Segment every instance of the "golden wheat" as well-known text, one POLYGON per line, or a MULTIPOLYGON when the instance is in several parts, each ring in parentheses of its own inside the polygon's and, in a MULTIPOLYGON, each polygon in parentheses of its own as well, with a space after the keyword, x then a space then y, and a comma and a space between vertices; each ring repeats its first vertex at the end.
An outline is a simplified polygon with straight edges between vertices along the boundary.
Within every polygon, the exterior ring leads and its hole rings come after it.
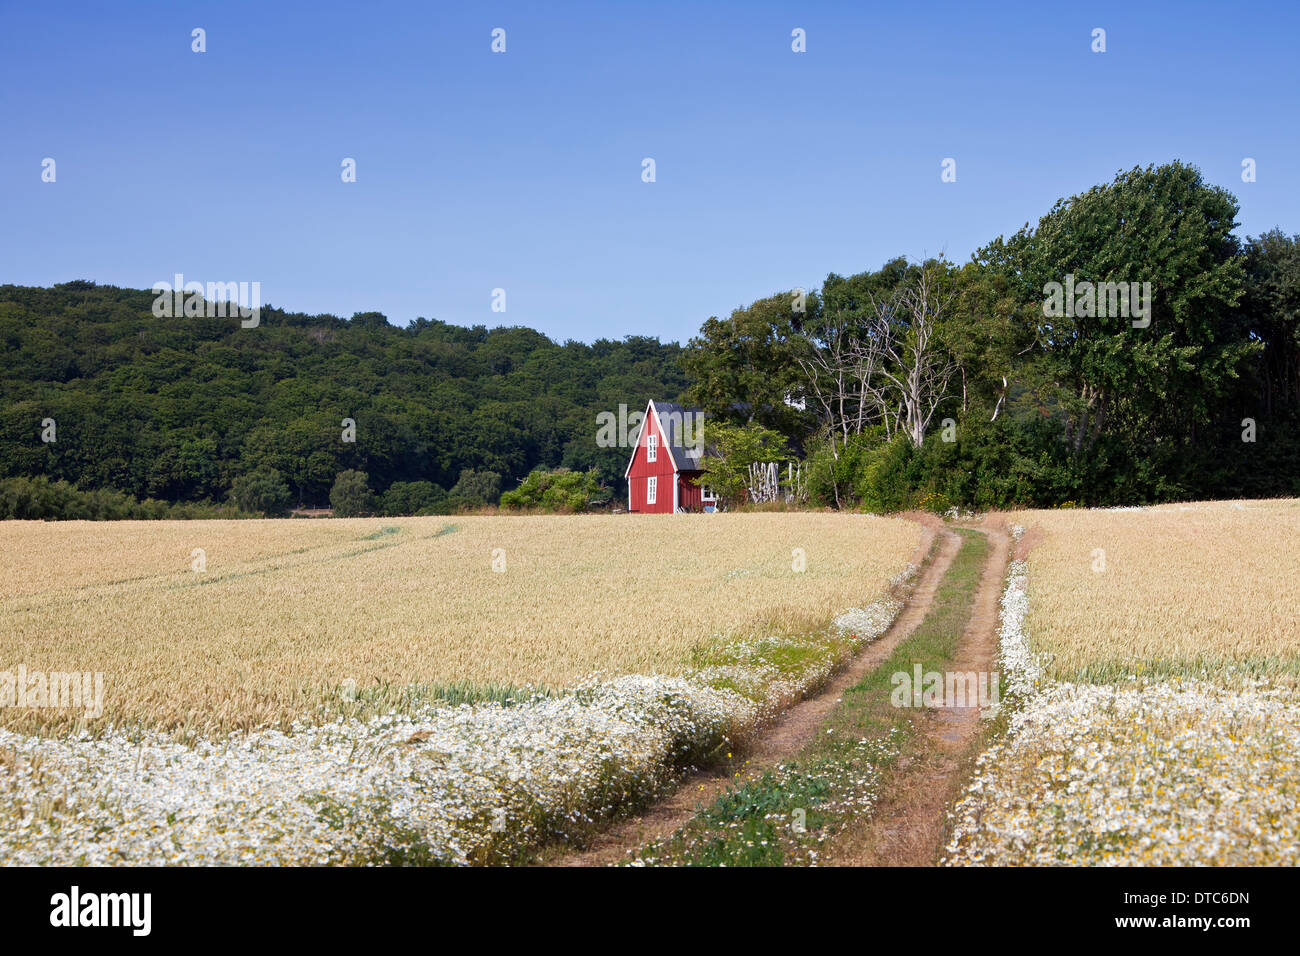
MULTIPOLYGON (((209 730, 289 723, 329 689, 452 682, 564 687, 592 673, 679 672, 690 664, 691 651, 710 640, 762 631, 818 626, 836 612, 873 601, 922 541, 921 529, 906 521, 852 515, 787 513, 698 516, 457 517, 392 519, 66 523, 5 522, 0 527, 0 670, 102 671, 105 675, 104 721, 209 730), (796 548, 805 555, 806 571, 795 571, 796 548), (200 548, 206 569, 193 570, 200 548)), ((0 709, 0 723, 28 729, 67 724, 66 714, 9 707, 0 709)))
POLYGON ((946 861, 952 864, 1295 865, 1300 822, 1298 747, 1300 740, 1300 556, 1300 501, 1247 501, 1091 511, 1021 512, 1010 519, 1024 529, 1001 601, 1000 662, 1012 713, 1006 729, 978 759, 973 779, 951 813, 946 861))
POLYGON ((1030 612, 1025 626, 1034 650, 1047 658, 1052 677, 1108 681, 1132 676, 1275 676, 1290 679, 1300 672, 1300 500, 1277 500, 1171 505, 1145 509, 1025 511, 1007 517, 1026 528, 1030 612))

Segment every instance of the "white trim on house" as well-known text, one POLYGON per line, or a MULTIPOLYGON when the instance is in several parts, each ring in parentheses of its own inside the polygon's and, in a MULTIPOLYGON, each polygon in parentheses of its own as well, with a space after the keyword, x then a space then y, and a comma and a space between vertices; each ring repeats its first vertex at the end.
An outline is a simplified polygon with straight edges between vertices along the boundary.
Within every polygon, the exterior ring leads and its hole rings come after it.
MULTIPOLYGON (((641 445, 641 441, 651 414, 653 414, 658 435, 666 437, 667 434, 663 426, 653 400, 648 400, 646 412, 637 435, 637 439, 632 448, 632 453, 625 471, 625 478, 629 478, 631 469, 635 461, 636 455, 641 445)), ((669 449, 669 454, 673 467, 674 481, 680 472, 675 458, 669 449)))
POLYGON ((657 456, 659 441, 659 434, 652 432, 646 436, 647 463, 657 462, 657 456))
MULTIPOLYGON (((641 428, 637 428, 637 440, 632 443, 632 458, 628 458, 628 467, 623 469, 623 477, 627 477, 632 471, 632 466, 637 463, 637 451, 641 446, 641 436, 646 432, 646 424, 650 419, 650 412, 654 412, 655 422, 659 420, 659 412, 654 411, 654 399, 652 398, 646 404, 645 415, 641 415, 641 428)), ((664 431, 661 426, 659 432, 664 431)))
POLYGON ((680 480, 675 470, 673 478, 673 513, 675 514, 679 510, 680 486, 680 480))
POLYGON ((646 504, 649 505, 657 504, 657 480, 658 476, 647 476, 647 487, 646 504))

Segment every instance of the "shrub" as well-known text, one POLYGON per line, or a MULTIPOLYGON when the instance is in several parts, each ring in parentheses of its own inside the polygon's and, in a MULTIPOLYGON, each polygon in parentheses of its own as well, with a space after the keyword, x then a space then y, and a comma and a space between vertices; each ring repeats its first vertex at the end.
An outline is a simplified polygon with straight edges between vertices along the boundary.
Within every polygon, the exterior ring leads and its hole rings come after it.
POLYGON ((837 444, 836 454, 831 453, 829 441, 823 440, 810 455, 808 461, 808 490, 810 502, 846 508, 855 506, 874 512, 898 511, 909 507, 914 496, 908 468, 913 452, 910 443, 901 434, 892 440, 886 440, 882 429, 874 428, 850 438, 847 444, 837 444))
POLYGON ((500 497, 500 507, 514 510, 533 508, 549 511, 575 512, 589 510, 593 501, 603 496, 605 489, 600 485, 594 470, 586 472, 576 472, 561 468, 553 471, 538 469, 530 473, 515 490, 504 492, 500 497))
POLYGON ((947 513, 952 507, 952 502, 947 496, 940 492, 930 492, 919 500, 917 508, 941 515, 947 513))
POLYGON ((702 460, 703 476, 695 480, 696 484, 709 486, 724 506, 732 506, 739 502, 749 487, 751 464, 784 463, 792 460, 785 436, 758 424, 730 425, 720 421, 710 421, 705 425, 704 438, 710 451, 702 460))

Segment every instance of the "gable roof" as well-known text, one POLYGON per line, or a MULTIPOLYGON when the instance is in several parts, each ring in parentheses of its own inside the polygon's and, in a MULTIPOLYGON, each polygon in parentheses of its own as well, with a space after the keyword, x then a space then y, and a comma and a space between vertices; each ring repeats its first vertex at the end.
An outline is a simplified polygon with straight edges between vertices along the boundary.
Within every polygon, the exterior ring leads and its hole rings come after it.
POLYGON ((669 402, 652 400, 647 403, 646 415, 637 434, 632 453, 625 474, 625 479, 630 471, 641 443, 647 421, 652 413, 656 418, 658 429, 665 437, 664 448, 669 452, 675 468, 679 472, 693 472, 701 470, 701 456, 690 453, 697 450, 703 451, 702 436, 693 423, 703 421, 704 414, 701 410, 669 402), (690 438, 692 447, 688 448, 683 442, 686 437, 690 438), (698 416, 691 419, 692 425, 685 425, 689 416, 698 416))

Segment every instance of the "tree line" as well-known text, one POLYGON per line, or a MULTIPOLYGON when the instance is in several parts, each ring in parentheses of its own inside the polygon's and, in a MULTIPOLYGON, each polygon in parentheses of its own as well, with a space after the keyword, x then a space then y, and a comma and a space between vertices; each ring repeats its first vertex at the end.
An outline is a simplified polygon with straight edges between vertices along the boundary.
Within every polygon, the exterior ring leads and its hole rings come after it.
POLYGON ((337 499, 346 513, 429 514, 495 502, 536 469, 570 469, 608 485, 621 481, 627 450, 596 445, 597 413, 685 389, 679 345, 647 337, 560 343, 525 327, 460 327, 423 317, 400 329, 375 312, 343 317, 294 313, 264 305, 257 328, 242 328, 237 318, 157 317, 152 313, 153 293, 79 281, 43 288, 0 285, 0 339, 5 355, 0 384, 0 517, 186 517, 241 512, 280 514, 291 508, 326 508, 337 499))
POLYGON ((964 263, 898 258, 856 275, 829 274, 820 289, 783 291, 706 322, 686 347, 648 337, 558 343, 526 327, 460 327, 423 317, 400 329, 373 311, 344 318, 263 307, 258 327, 243 329, 237 319, 154 316, 153 293, 77 281, 46 288, 0 286, 0 517, 197 517, 333 506, 337 514, 428 514, 487 504, 581 510, 596 501, 620 501, 628 449, 597 442, 598 414, 641 409, 648 397, 678 399, 708 412, 714 488, 738 501, 761 463, 780 462, 807 503, 891 511, 926 504, 987 507, 1132 504, 1205 497, 1300 495, 1300 238, 1275 229, 1257 237, 1237 237, 1237 200, 1186 163, 1175 163, 1123 171, 1114 180, 1058 202, 1037 223, 991 241, 964 263))
POLYGON ((1175 162, 1122 172, 1112 181, 1058 202, 1038 223, 989 242, 967 262, 890 260, 880 268, 845 277, 831 273, 819 290, 782 292, 705 323, 682 358, 692 382, 686 395, 714 420, 779 438, 807 467, 807 493, 813 503, 891 511, 928 502, 974 507, 1140 504, 1181 498, 1300 495, 1300 239, 1275 229, 1257 237, 1236 237, 1238 202, 1226 189, 1208 184, 1194 167, 1175 162))

